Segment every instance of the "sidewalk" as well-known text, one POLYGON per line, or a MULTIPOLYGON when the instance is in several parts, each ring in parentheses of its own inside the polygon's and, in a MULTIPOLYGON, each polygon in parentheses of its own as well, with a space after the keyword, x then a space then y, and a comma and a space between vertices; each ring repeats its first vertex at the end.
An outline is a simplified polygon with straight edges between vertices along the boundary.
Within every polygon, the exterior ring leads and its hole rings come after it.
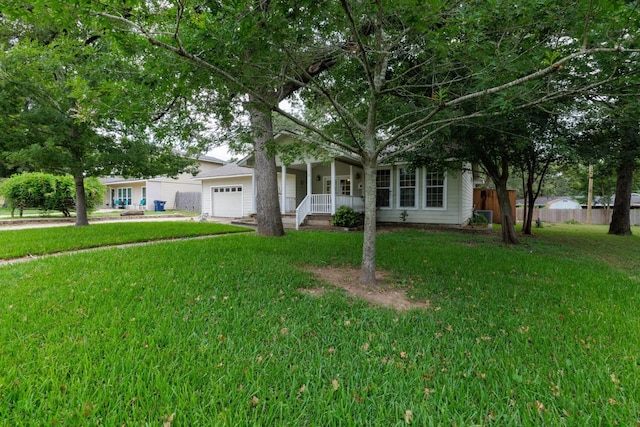
MULTIPOLYGON (((75 223, 75 217, 67 218, 43 218, 36 216, 28 218, 27 217, 19 218, 0 218, 0 231, 5 230, 13 230, 29 228, 42 228, 68 226, 73 226, 75 223)), ((101 223, 128 222, 156 222, 179 221, 199 221, 201 217, 198 213, 191 216, 186 216, 182 214, 173 214, 169 211, 165 214, 160 214, 136 216, 107 216, 89 217, 89 224, 101 223)), ((226 218, 208 217, 205 222, 224 223, 231 223, 232 218, 226 218)), ((99 210, 98 213, 121 212, 118 210, 99 210)))

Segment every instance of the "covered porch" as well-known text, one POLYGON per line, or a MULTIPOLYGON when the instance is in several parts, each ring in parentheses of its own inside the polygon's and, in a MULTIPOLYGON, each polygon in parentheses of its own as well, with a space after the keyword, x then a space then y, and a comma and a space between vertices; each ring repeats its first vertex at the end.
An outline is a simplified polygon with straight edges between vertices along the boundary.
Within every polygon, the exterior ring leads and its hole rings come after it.
POLYGON ((281 213, 296 213, 295 225, 297 230, 308 215, 317 214, 328 214, 333 215, 340 206, 348 206, 359 212, 364 211, 364 201, 362 197, 363 181, 363 170, 349 159, 338 158, 328 162, 314 162, 310 161, 303 164, 295 164, 291 165, 279 164, 281 181, 279 186, 281 213), (296 185, 295 210, 293 208, 293 198, 286 196, 291 193, 287 186, 293 182, 285 177, 292 174, 296 177, 295 181, 296 185))

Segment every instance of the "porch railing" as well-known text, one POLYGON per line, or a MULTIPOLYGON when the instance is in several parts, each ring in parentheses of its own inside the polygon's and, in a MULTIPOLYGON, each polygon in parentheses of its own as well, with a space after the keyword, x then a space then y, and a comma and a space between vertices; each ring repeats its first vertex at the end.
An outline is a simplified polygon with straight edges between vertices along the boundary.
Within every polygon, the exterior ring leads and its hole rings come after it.
POLYGON ((305 219, 307 215, 311 212, 311 196, 307 195, 296 209, 296 230, 298 230, 300 226, 305 219))
MULTIPOLYGON (((331 195, 323 194, 313 194, 311 195, 307 195, 296 209, 296 230, 302 224, 307 216, 311 214, 334 214, 331 204, 331 195)), ((359 212, 364 212, 364 202, 362 198, 349 196, 336 196, 336 208, 343 206, 348 206, 359 212)))
POLYGON ((333 214, 332 210, 331 201, 331 194, 311 194, 311 213, 326 214, 333 214))
POLYGON ((341 196, 336 196, 336 209, 342 206, 347 206, 352 208, 358 212, 364 212, 364 200, 360 197, 356 197, 340 195, 341 196))

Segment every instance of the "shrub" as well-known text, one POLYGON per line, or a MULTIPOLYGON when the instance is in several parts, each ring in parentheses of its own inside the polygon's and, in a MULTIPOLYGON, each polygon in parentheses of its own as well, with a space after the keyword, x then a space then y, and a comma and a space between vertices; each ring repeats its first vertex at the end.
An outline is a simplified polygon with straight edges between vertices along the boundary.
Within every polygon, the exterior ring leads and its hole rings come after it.
POLYGON ((360 223, 360 215, 353 208, 346 206, 341 206, 336 212, 333 219, 332 224, 339 227, 349 227, 349 228, 358 226, 360 223))
MULTIPOLYGON (((13 216, 15 209, 19 210, 21 216, 24 209, 39 209, 45 211, 57 210, 63 212, 64 216, 69 216, 71 211, 75 209, 75 185, 73 177, 69 175, 59 176, 39 172, 35 173, 25 173, 13 176, 3 181, 0 187, 0 195, 4 195, 7 206, 11 207, 13 216)), ((101 202, 105 187, 95 178, 86 178, 85 182, 86 204, 87 210, 95 209, 101 202)))

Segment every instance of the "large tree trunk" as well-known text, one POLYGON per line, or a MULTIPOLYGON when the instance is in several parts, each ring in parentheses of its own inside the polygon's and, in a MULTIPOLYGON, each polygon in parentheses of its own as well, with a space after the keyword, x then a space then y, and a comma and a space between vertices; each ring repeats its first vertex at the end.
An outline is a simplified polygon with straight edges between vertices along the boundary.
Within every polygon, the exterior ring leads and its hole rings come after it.
POLYGON ((362 255, 362 261, 360 281, 364 285, 372 286, 376 284, 376 229, 376 175, 377 167, 375 162, 367 161, 363 161, 364 183, 364 201, 365 205, 364 228, 364 237, 362 255))
POLYGON ((512 208, 507 187, 507 178, 498 180, 494 179, 495 186, 501 213, 501 219, 502 239, 503 243, 510 244, 519 244, 515 231, 515 223, 512 211, 512 208))
POLYGON ((631 235, 630 212, 631 196, 632 192, 634 165, 635 162, 633 158, 625 158, 618 164, 615 199, 613 209, 613 214, 608 233, 616 235, 631 235))
POLYGON ((284 236, 284 231, 279 203, 277 179, 277 170, 275 158, 268 153, 267 145, 273 138, 272 117, 270 111, 266 111, 256 103, 250 103, 248 106, 254 139, 255 170, 256 200, 257 230, 258 234, 264 236, 284 236))
POLYGON ((499 163, 494 161, 485 153, 481 153, 480 156, 481 163, 495 184, 501 216, 502 242, 508 244, 518 244, 518 240, 515 231, 515 220, 513 216, 512 209, 507 186, 509 175, 509 162, 507 157, 502 157, 499 163))
POLYGON ((74 175, 74 180, 76 196, 75 198, 76 212, 76 219, 75 226, 89 226, 86 204, 86 197, 84 183, 84 177, 82 173, 75 172, 74 175))

